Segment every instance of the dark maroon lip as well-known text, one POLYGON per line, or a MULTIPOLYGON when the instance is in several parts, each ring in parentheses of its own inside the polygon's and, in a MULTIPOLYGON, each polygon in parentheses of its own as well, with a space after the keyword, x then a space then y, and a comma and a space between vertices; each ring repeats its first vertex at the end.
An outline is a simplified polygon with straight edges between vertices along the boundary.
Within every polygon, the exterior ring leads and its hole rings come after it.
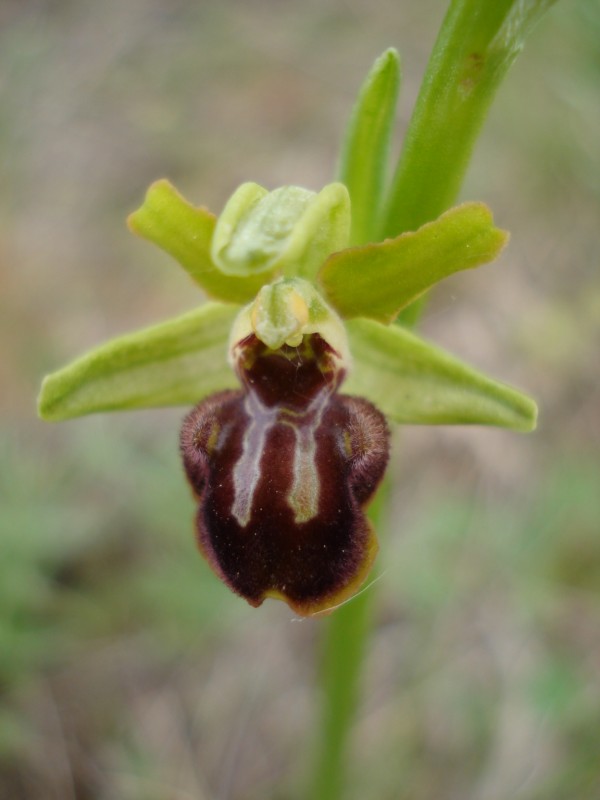
POLYGON ((339 365, 339 354, 318 334, 305 336, 303 342, 297 348, 286 345, 275 351, 271 350, 252 333, 236 346, 236 369, 242 385, 257 395, 266 406, 285 405, 296 408, 307 406, 315 395, 323 390, 334 391, 340 386, 345 376, 345 372, 339 365))
POLYGON ((184 420, 181 438, 184 468, 200 504, 196 519, 198 544, 214 571, 236 592, 257 606, 270 594, 284 598, 298 613, 311 613, 332 604, 353 585, 363 579, 376 550, 376 541, 363 510, 385 472, 389 449, 389 432, 383 415, 366 400, 339 395, 337 390, 343 378, 333 351, 318 334, 305 337, 300 347, 272 351, 251 335, 236 347, 242 390, 222 392, 203 400, 184 420))

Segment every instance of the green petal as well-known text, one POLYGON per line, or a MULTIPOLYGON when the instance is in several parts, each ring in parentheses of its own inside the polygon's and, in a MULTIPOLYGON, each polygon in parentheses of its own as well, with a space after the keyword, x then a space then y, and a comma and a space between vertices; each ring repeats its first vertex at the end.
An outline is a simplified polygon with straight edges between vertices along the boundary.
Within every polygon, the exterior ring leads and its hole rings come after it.
POLYGON ((348 187, 351 201, 352 217, 350 243, 354 245, 366 243, 376 238, 376 228, 381 202, 390 141, 400 83, 400 68, 398 52, 389 48, 375 62, 361 89, 346 132, 338 172, 338 179, 348 187))
POLYGON ((189 313, 159 325, 117 338, 96 348, 44 379, 38 403, 39 417, 49 421, 57 421, 96 412, 165 406, 196 403, 207 394, 238 385, 227 359, 227 340, 232 323, 239 309, 235 306, 210 302, 189 313))
POLYGON ((343 317, 365 316, 387 324, 393 320, 401 309, 409 304, 438 281, 458 271, 475 267, 495 259, 507 242, 508 234, 494 227, 491 211, 483 203, 465 203, 444 213, 435 221, 425 224, 415 232, 404 233, 396 238, 379 243, 348 249, 330 256, 321 269, 319 279, 327 298, 343 317))
POLYGON ((317 193, 295 186, 284 186, 270 192, 256 184, 248 183, 239 187, 227 203, 217 222, 211 248, 213 261, 224 274, 235 276, 259 276, 263 284, 269 282, 269 275, 275 273, 314 280, 317 271, 328 255, 337 250, 347 246, 350 226, 350 202, 346 187, 339 183, 330 184, 317 193))
POLYGON ((197 284, 211 297, 227 302, 244 303, 252 299, 263 284, 263 278, 254 276, 241 278, 225 275, 213 265, 210 254, 210 247, 216 221, 216 216, 205 208, 192 206, 177 191, 168 180, 162 179, 149 186, 143 205, 128 217, 128 224, 132 232, 154 243, 175 258, 197 284))
POLYGON ((368 320, 352 320, 347 325, 351 350, 354 360, 354 368, 344 387, 345 393, 361 395, 372 401, 394 421, 407 424, 480 424, 504 427, 520 431, 531 431, 535 427, 537 410, 534 402, 519 391, 489 378, 399 326, 386 327, 368 320))

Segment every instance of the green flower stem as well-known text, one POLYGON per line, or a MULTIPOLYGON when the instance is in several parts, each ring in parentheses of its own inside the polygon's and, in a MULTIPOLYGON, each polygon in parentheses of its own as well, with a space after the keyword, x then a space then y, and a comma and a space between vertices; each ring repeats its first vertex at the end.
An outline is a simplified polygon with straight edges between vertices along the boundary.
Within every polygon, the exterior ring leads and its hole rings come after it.
MULTIPOLYGON (((322 699, 316 744, 317 748, 313 787, 307 796, 314 800, 338 800, 344 796, 348 754, 348 741, 360 695, 362 675, 366 649, 373 623, 373 588, 368 585, 365 589, 332 614, 325 623, 320 656, 320 676, 322 699)), ((389 482, 387 477, 380 488, 368 514, 371 523, 379 533, 384 528, 389 482)))
POLYGON ((454 202, 459 191, 476 140, 493 97, 508 69, 522 48, 526 35, 554 0, 452 0, 431 55, 417 102, 404 142, 397 170, 393 179, 386 209, 381 220, 381 238, 393 237, 405 231, 412 230, 437 217, 454 202))
MULTIPOLYGON (((412 231, 441 214, 453 203, 460 189, 474 145, 495 92, 520 49, 529 30, 555 0, 452 0, 430 60, 379 226, 381 239, 412 231)), ((312 797, 316 800, 339 800, 343 797, 349 737, 358 701, 364 656, 372 625, 373 591, 366 591, 337 611, 328 622, 325 630, 320 671, 322 706, 318 740, 319 746, 312 797)), ((422 305, 418 300, 402 313, 402 321, 411 327, 417 323, 422 305)), ((380 493, 372 512, 378 516, 384 516, 385 500, 380 493)))

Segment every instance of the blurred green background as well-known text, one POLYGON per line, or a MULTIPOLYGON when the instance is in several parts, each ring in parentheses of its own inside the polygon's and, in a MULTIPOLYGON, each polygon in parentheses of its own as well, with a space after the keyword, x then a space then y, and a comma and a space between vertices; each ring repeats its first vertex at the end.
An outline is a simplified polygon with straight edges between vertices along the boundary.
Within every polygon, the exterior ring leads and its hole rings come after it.
MULTIPOLYGON (((316 652, 321 621, 295 621, 286 606, 271 602, 254 611, 218 583, 195 550, 192 531, 193 504, 178 461, 180 409, 96 417, 53 426, 36 420, 35 399, 41 375, 106 338, 192 308, 203 298, 168 257, 128 233, 123 222, 154 178, 169 177, 188 198, 217 210, 242 180, 320 188, 333 175, 337 146, 356 91, 375 56, 391 44, 401 50, 404 73, 398 128, 403 131, 446 4, 440 0, 223 1, 161 0, 2 0, 0 7, 0 405, 0 797, 14 800, 233 800, 301 798, 314 740, 316 652)), ((560 2, 537 28, 502 89, 483 133, 462 196, 486 201, 513 239, 498 264, 448 280, 431 300, 422 325, 425 333, 459 355, 537 397, 541 408, 540 429, 531 435, 466 428, 406 428, 395 438, 393 505, 379 560, 384 575, 377 583, 377 626, 368 658, 365 693, 354 732, 350 800, 596 800, 600 795, 600 287, 598 268, 600 201, 600 4, 591 0, 560 2)))

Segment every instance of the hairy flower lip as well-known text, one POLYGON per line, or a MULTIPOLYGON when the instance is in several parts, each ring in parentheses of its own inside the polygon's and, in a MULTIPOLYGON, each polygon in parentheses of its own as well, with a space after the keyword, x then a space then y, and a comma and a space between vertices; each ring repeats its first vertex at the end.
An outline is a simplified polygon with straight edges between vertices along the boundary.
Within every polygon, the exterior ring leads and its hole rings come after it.
POLYGON ((287 347, 286 353, 272 352, 252 334, 240 344, 242 389, 213 395, 200 403, 183 421, 181 444, 185 470, 199 503, 196 519, 198 545, 213 570, 230 588, 256 607, 268 597, 283 599, 298 615, 306 616, 328 612, 355 593, 368 574, 377 551, 376 536, 363 511, 383 475, 389 455, 389 430, 383 415, 368 401, 336 393, 343 376, 328 366, 332 348, 317 334, 305 337, 302 348, 287 347))
POLYGON ((345 369, 340 366, 339 354, 318 334, 304 337, 303 343, 296 347, 286 345, 276 350, 271 350, 253 334, 249 334, 234 347, 235 370, 243 387, 258 397, 267 408, 278 406, 299 413, 309 408, 312 401, 319 400, 319 393, 326 395, 337 391, 346 376, 345 369))
POLYGON ((353 598, 364 584, 372 569, 379 550, 379 544, 374 530, 369 521, 365 519, 368 530, 368 538, 363 560, 352 579, 343 587, 314 601, 299 602, 282 591, 274 590, 267 590, 259 603, 249 603, 258 608, 265 600, 270 598, 284 601, 299 617, 317 617, 329 615, 349 600, 353 598))

